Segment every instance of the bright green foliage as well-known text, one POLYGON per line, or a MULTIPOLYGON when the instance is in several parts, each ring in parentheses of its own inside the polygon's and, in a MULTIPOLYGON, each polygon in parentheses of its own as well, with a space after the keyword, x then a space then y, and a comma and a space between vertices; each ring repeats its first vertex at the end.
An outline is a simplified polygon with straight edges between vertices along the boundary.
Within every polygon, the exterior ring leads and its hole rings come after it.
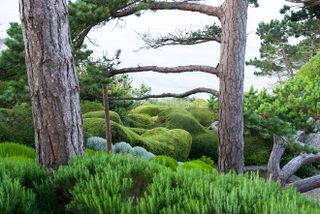
POLYGON ((7 157, 15 156, 19 156, 32 159, 35 160, 36 156, 35 151, 33 148, 23 145, 9 142, 2 142, 4 143, 0 143, 0 158, 7 157))
MULTIPOLYGON (((83 114, 83 118, 103 118, 103 119, 105 118, 105 114, 104 111, 92 111, 94 112, 90 112, 83 114)), ((113 111, 109 111, 110 119, 111 120, 117 123, 122 124, 121 118, 120 118, 119 114, 113 111)))
POLYGON ((7 177, 3 177, 0 183, 0 213, 5 214, 19 213, 24 214, 28 214, 37 213, 37 209, 36 196, 32 191, 28 190, 20 184, 18 180, 14 180, 7 177))
POLYGON ((104 110, 104 108, 102 104, 103 103, 91 101, 85 100, 81 100, 80 105, 82 114, 85 114, 89 112, 100 111, 104 110))
POLYGON ((215 170, 213 166, 208 164, 204 162, 199 159, 200 160, 194 160, 183 163, 178 169, 188 170, 192 170, 196 169, 204 171, 211 173, 215 172, 215 170))
POLYGON ((129 129, 139 135, 141 135, 147 131, 146 129, 140 128, 135 128, 129 127, 129 129))
POLYGON ((154 127, 155 126, 155 122, 153 118, 150 116, 146 114, 132 113, 127 114, 129 115, 124 116, 124 124, 129 127, 139 128, 143 128, 150 129, 154 127))
POLYGON ((18 143, 25 144, 30 146, 34 146, 34 133, 31 106, 27 104, 23 103, 15 106, 11 109, 0 108, 0 141, 10 141, 18 143))
POLYGON ((165 156, 156 156, 150 161, 153 162, 154 162, 167 167, 173 170, 173 171, 177 171, 178 164, 176 160, 171 157, 165 156))
POLYGON ((90 155, 88 156, 96 155, 97 152, 94 150, 89 149, 85 149, 85 155, 90 155))
POLYGON ((144 133, 141 137, 149 143, 147 149, 155 154, 164 154, 168 156, 172 157, 178 160, 185 160, 188 158, 191 147, 192 142, 192 138, 190 134, 183 130, 179 129, 175 129, 169 130, 165 128, 155 128, 144 133))
POLYGON ((95 151, 105 151, 106 149, 107 144, 106 139, 99 137, 89 137, 86 142, 86 148, 91 149, 95 151))
POLYGON ((145 104, 147 105, 142 105, 136 108, 131 111, 132 112, 134 113, 145 114, 149 115, 153 117, 153 116, 157 116, 158 114, 168 108, 166 107, 157 105, 149 104, 145 104))

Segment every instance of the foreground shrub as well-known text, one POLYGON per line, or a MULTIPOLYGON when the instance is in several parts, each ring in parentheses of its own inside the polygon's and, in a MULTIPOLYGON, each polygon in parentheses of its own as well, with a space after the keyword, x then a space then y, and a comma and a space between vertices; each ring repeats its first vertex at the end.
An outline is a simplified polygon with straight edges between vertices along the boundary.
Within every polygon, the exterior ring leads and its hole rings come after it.
POLYGON ((8 142, 2 142, 4 143, 0 143, 0 158, 6 157, 17 156, 21 156, 27 158, 34 159, 36 158, 36 154, 34 149, 30 147, 24 145, 8 142))
POLYGON ((124 213, 148 213, 152 214, 163 213, 228 213, 232 214, 249 213, 267 214, 272 213, 290 214, 295 213, 307 214, 320 212, 320 208, 318 204, 306 198, 291 188, 283 188, 270 181, 266 182, 256 176, 243 176, 232 174, 219 175, 214 171, 210 173, 199 170, 181 170, 175 172, 152 161, 148 161, 128 155, 113 155, 98 153, 93 156, 87 156, 70 161, 69 166, 63 166, 49 177, 41 179, 34 188, 25 187, 19 180, 13 181, 10 176, 0 185, 0 197, 5 211, 9 209, 9 213, 54 213, 95 213, 99 214, 109 213, 113 214, 124 213), (17 195, 19 203, 7 203, 9 197, 14 200, 17 195), (11 194, 7 192, 15 192, 11 194))

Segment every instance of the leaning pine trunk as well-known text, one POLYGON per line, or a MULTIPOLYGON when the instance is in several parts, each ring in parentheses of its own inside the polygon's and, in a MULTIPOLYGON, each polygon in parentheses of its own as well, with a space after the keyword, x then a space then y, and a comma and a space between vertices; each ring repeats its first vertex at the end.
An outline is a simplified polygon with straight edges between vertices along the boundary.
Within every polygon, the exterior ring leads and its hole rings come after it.
POLYGON ((223 6, 223 16, 221 17, 222 29, 221 56, 220 71, 219 75, 220 81, 219 108, 219 161, 218 166, 220 172, 226 172, 233 171, 238 173, 242 173, 244 168, 244 160, 243 149, 244 145, 243 134, 243 102, 244 104, 243 93, 244 70, 245 60, 246 35, 248 0, 226 0, 223 6))
POLYGON ((83 151, 83 143, 82 122, 80 110, 79 95, 79 85, 75 70, 71 47, 67 4, 65 0, 20 0, 20 14, 22 23, 25 46, 27 70, 32 104, 34 122, 35 126, 35 138, 37 154, 40 164, 49 168, 56 169, 61 165, 66 164, 74 155, 82 155, 83 151))

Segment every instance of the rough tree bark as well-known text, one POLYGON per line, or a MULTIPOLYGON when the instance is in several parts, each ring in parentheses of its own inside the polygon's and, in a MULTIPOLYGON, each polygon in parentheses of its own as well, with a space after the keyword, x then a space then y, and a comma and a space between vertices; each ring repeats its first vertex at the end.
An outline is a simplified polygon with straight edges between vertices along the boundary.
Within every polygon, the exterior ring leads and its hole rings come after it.
POLYGON ((219 111, 219 154, 218 167, 220 172, 224 172, 234 171, 238 173, 242 173, 244 169, 243 144, 244 146, 243 133, 243 104, 244 100, 243 93, 244 69, 245 63, 246 32, 247 24, 247 20, 248 0, 226 0, 222 7, 223 9, 223 14, 220 19, 222 26, 222 34, 220 66, 220 71, 219 76, 220 80, 219 111))
POLYGON ((270 177, 271 175, 272 180, 276 182, 280 181, 280 173, 281 175, 280 163, 282 156, 285 150, 284 144, 285 144, 284 140, 282 137, 275 135, 273 137, 273 146, 272 151, 270 155, 267 167, 268 176, 270 177))
POLYGON ((79 86, 72 55, 67 4, 65 0, 58 1, 52 0, 20 0, 19 5, 25 45, 26 59, 28 79, 30 90, 35 128, 35 138, 37 154, 40 164, 49 168, 56 169, 61 165, 66 164, 74 155, 82 155, 83 151, 83 144, 82 121, 80 112, 79 91, 79 86))

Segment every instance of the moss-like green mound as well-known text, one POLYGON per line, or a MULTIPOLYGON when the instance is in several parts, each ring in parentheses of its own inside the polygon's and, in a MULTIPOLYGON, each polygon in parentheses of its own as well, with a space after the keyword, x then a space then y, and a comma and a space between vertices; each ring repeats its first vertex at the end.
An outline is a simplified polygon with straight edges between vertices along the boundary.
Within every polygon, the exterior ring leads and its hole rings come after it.
POLYGON ((205 131, 205 128, 194 118, 192 114, 187 111, 183 109, 174 108, 170 108, 161 112, 158 116, 158 120, 157 122, 159 126, 163 126, 169 129, 182 129, 187 131, 192 134, 196 134, 201 133, 205 131))
POLYGON ((151 104, 144 104, 146 105, 142 105, 136 108, 131 111, 132 113, 145 114, 149 115, 153 117, 154 116, 156 116, 161 112, 166 109, 168 108, 164 106, 155 105, 151 104))
POLYGON ((176 171, 178 166, 178 164, 176 160, 170 157, 166 156, 154 156, 156 157, 152 158, 151 162, 155 162, 159 164, 167 167, 173 170, 174 171, 176 171))
POLYGON ((86 100, 81 100, 80 105, 81 110, 82 114, 88 113, 89 112, 100 111, 104 110, 103 104, 99 102, 88 101, 86 100))
POLYGON ((164 154, 168 156, 172 157, 178 160, 185 160, 188 158, 191 147, 192 142, 192 138, 190 134, 184 130, 178 129, 169 130, 165 128, 155 128, 144 133, 142 136, 145 140, 149 142, 150 146, 151 146, 149 150, 155 154, 164 154))
POLYGON ((146 114, 135 113, 131 113, 127 115, 126 115, 124 119, 124 124, 129 127, 140 128, 145 128, 150 129, 154 127, 155 126, 155 122, 153 118, 150 115, 146 114))
MULTIPOLYGON (((319 204, 306 198, 292 188, 284 188, 270 181, 266 181, 256 176, 246 176, 231 174, 220 175, 215 172, 209 173, 202 170, 179 170, 175 172, 156 163, 128 155, 112 155, 100 153, 93 156, 87 156, 71 160, 68 166, 62 166, 54 173, 47 172, 33 162, 20 164, 16 162, 0 161, 0 173, 2 184, 0 188, 0 213, 76 213, 80 214, 95 213, 101 214, 106 213, 114 214, 123 213, 173 213, 178 214, 195 213, 227 213, 236 214, 241 213, 245 214, 254 213, 264 214, 275 213, 289 214, 296 213, 303 214, 320 213, 319 204)), ((197 167, 203 164, 196 163, 197 167)))
POLYGON ((13 143, 9 142, 2 142, 4 143, 0 143, 0 158, 9 157, 20 157, 27 158, 35 160, 36 156, 35 150, 33 148, 20 144, 13 143))
MULTIPOLYGON (((94 112, 90 112, 83 114, 83 118, 103 118, 104 120, 105 115, 104 111, 92 111, 94 112)), ((110 119, 111 120, 117 123, 122 124, 121 118, 120 118, 119 114, 113 111, 109 111, 110 119)))

